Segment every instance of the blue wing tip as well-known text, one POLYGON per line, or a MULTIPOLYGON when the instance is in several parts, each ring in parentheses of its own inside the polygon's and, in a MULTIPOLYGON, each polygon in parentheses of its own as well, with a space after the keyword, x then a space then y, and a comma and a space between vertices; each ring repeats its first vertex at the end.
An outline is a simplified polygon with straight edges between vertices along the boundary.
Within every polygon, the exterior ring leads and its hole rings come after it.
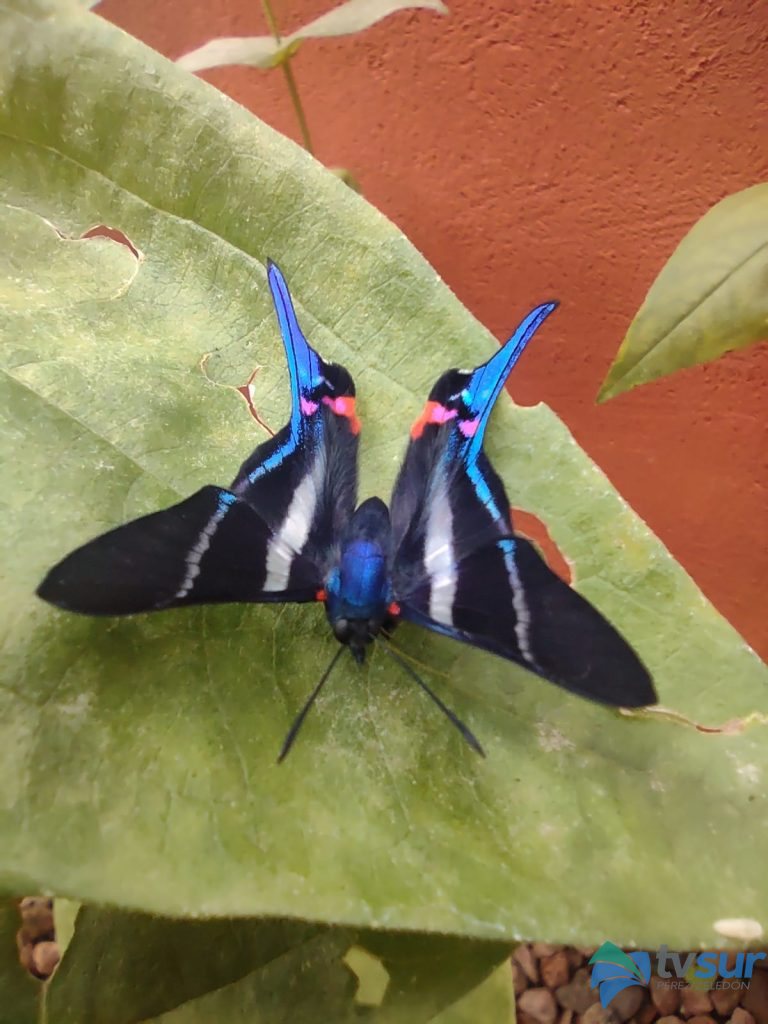
POLYGON ((268 280, 272 283, 276 279, 281 282, 284 282, 284 278, 279 266, 270 258, 266 258, 266 267, 268 280))

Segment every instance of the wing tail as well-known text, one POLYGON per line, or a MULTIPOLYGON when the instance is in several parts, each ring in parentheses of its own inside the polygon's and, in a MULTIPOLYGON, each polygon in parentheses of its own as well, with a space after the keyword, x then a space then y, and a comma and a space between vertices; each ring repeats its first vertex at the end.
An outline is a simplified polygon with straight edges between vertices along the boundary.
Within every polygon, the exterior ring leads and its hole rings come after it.
POLYGON ((291 423, 294 430, 298 429, 302 416, 302 396, 306 404, 314 391, 321 387, 324 381, 322 369, 323 364, 318 354, 308 343, 299 325, 292 299, 286 282, 278 266, 270 260, 267 260, 267 277, 285 349, 289 370, 292 402, 291 423))
POLYGON ((512 335, 493 357, 473 371, 462 393, 462 398, 471 418, 476 423, 467 454, 470 458, 479 452, 482 446, 486 426, 494 405, 512 370, 526 347, 538 329, 559 304, 555 300, 535 307, 518 326, 512 335))

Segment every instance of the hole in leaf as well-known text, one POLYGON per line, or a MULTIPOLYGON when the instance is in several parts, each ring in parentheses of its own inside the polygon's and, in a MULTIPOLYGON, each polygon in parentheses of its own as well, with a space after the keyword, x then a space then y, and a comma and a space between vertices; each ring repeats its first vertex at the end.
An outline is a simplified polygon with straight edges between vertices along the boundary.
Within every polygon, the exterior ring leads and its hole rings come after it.
POLYGON ((90 228, 81 234, 80 238, 85 239, 97 237, 106 237, 126 247, 137 260, 141 260, 143 255, 130 239, 119 229, 103 224, 99 224, 90 228))
POLYGON ((341 961, 354 975, 357 981, 357 990, 355 996, 355 1003, 360 1006, 373 1007, 381 1007, 390 979, 390 975, 381 960, 360 946, 352 945, 341 961))
POLYGON ((198 365, 200 370, 207 381, 217 387, 226 387, 235 391, 245 400, 249 413, 264 431, 271 437, 275 437, 275 432, 262 418, 253 401, 254 393, 253 382, 262 368, 257 366, 251 374, 245 384, 238 386, 220 383, 210 376, 207 369, 208 363, 213 353, 208 352, 203 355, 198 365))
POLYGON ((275 433, 261 417, 253 401, 253 382, 261 367, 257 367, 251 374, 245 384, 235 388, 238 393, 242 395, 245 400, 251 415, 256 421, 270 436, 274 437, 275 433))
MULTIPOLYGON (((768 726, 768 716, 760 712, 752 712, 742 717, 728 720, 719 725, 707 725, 697 722, 680 712, 661 705, 651 707, 635 709, 617 709, 622 716, 626 717, 650 719, 655 718, 660 718, 693 728, 697 731, 704 734, 733 736, 743 733, 747 728, 758 725, 763 726, 768 726)), ((750 766, 744 766, 743 774, 748 775, 750 766)))
POLYGON ((551 537, 545 524, 535 514, 516 508, 512 506, 512 520, 516 531, 535 544, 544 558, 549 568, 570 585, 573 579, 573 575, 570 564, 551 537))

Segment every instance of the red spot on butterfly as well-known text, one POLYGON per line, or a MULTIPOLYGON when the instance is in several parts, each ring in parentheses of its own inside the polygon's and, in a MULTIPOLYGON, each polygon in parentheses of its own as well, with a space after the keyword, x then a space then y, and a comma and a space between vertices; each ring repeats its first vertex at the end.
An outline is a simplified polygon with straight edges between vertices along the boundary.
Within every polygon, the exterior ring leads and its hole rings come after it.
POLYGON ((412 426, 410 432, 411 436, 414 440, 420 438, 425 427, 432 424, 441 425, 457 417, 458 414, 456 409, 450 409, 438 402, 431 400, 427 401, 422 412, 412 426))
POLYGON ((511 511, 515 532, 532 541, 538 548, 550 569, 568 584, 572 584, 573 576, 570 564, 551 537, 545 524, 535 514, 512 507, 511 511))
POLYGON ((393 602, 389 604, 387 609, 388 613, 394 617, 399 617, 401 612, 400 606, 397 602, 393 602))
POLYGON ((321 602, 325 602, 327 597, 326 589, 322 589, 317 590, 315 596, 315 600, 321 602))
POLYGON ((359 433, 361 428, 361 424, 355 410, 355 398, 351 396, 344 396, 336 398, 332 398, 325 396, 321 401, 327 406, 337 415, 342 416, 348 419, 351 431, 355 435, 359 433))

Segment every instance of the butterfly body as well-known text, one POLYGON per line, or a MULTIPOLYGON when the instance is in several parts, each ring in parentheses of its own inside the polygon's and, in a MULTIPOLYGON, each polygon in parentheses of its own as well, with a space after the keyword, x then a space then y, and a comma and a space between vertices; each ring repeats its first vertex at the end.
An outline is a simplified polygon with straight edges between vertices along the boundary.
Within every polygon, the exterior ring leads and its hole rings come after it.
POLYGON ((343 539, 338 565, 333 567, 326 580, 324 591, 326 613, 334 634, 339 641, 348 645, 356 661, 360 663, 364 660, 365 650, 384 627, 391 631, 395 623, 392 606, 393 600, 391 573, 391 529, 388 510, 384 502, 377 498, 371 498, 361 504, 354 512, 343 539))
MULTIPOLYGON (((334 636, 362 663, 368 646, 377 639, 453 721, 476 750, 481 748, 473 736, 385 642, 401 619, 501 656, 575 693, 612 705, 636 707, 656 701, 650 676, 635 652, 600 612, 553 573, 529 541, 515 533, 504 485, 482 448, 491 410, 522 350, 557 304, 545 303, 533 309, 498 353, 474 370, 449 370, 439 377, 414 425, 388 507, 379 497, 356 503, 359 428, 353 379, 345 367, 324 361, 302 334, 285 280, 275 264, 268 264, 268 278, 285 347, 291 387, 290 422, 246 458, 229 489, 209 485, 178 504, 121 526, 76 549, 50 570, 37 591, 40 597, 66 610, 95 615, 119 615, 196 604, 226 602, 323 602, 334 636)), ((307 711, 336 662, 335 658, 294 724, 281 754, 286 754, 307 711)))

